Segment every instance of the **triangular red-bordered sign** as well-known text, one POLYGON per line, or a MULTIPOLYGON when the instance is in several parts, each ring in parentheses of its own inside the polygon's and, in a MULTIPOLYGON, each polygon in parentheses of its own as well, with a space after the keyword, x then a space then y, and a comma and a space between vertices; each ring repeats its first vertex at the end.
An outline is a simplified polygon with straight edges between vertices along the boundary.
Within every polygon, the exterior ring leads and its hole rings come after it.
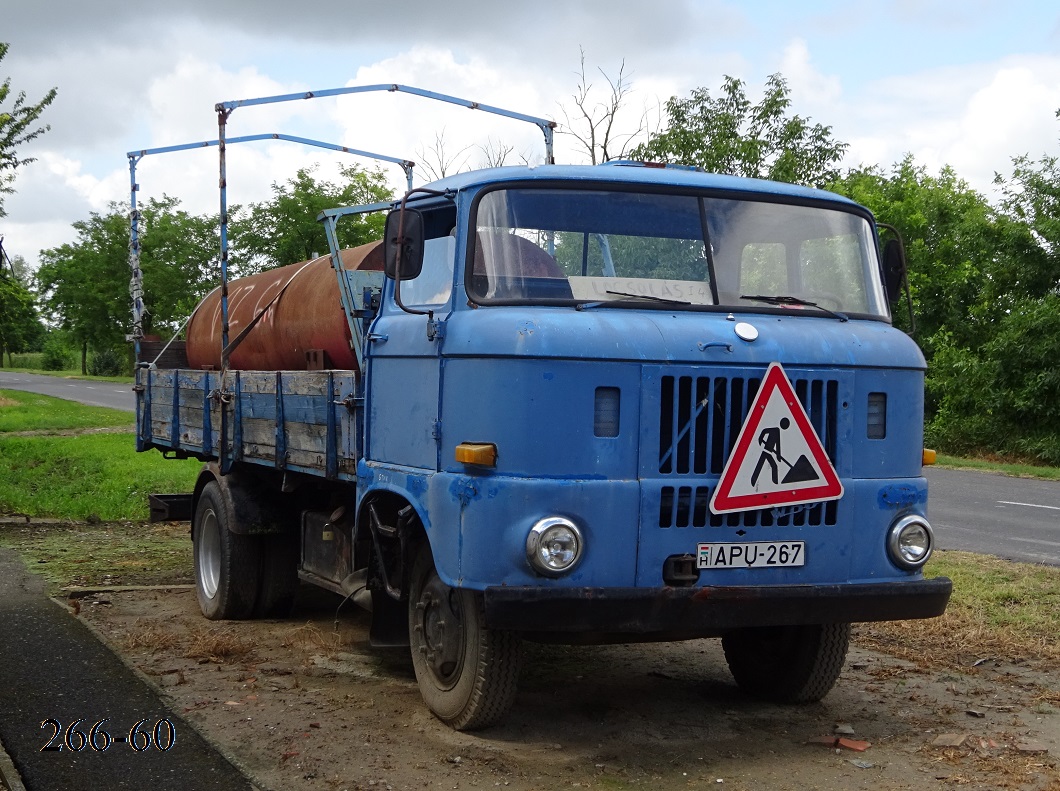
POLYGON ((797 505, 839 499, 843 494, 843 487, 804 409, 780 364, 773 362, 769 367, 738 436, 735 446, 726 463, 710 504, 711 512, 718 514, 780 506, 797 505))

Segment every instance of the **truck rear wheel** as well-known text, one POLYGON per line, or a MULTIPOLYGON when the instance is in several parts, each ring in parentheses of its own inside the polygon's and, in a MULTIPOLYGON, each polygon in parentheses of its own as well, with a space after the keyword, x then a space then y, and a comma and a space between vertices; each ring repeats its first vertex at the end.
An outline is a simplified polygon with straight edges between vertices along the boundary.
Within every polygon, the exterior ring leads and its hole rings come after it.
POLYGON ((260 586, 254 613, 255 617, 272 618, 282 618, 290 615, 293 609, 298 587, 298 536, 292 533, 260 536, 262 559, 260 586))
POLYGON ((261 571, 261 547, 257 537, 234 533, 231 529, 234 521, 231 504, 221 491, 217 482, 212 481, 205 486, 200 496, 193 520, 193 547, 196 594, 203 615, 209 619, 246 619, 254 614, 261 571))
POLYGON ((409 638, 415 672, 421 694, 431 711, 441 720, 457 730, 475 730, 495 724, 509 712, 515 696, 521 660, 521 642, 514 633, 488 629, 484 624, 483 600, 480 592, 448 587, 437 575, 429 547, 423 545, 413 566, 409 600, 409 638))
POLYGON ((807 703, 819 701, 831 690, 839 676, 846 658, 850 634, 850 624, 823 624, 740 629, 726 634, 722 639, 726 661, 739 688, 751 696, 777 703, 807 703))

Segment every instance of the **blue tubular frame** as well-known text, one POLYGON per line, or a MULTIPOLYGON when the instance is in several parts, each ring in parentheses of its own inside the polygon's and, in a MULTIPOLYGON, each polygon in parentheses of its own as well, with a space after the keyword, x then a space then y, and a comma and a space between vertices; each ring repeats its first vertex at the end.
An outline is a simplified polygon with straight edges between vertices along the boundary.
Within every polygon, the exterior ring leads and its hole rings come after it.
MULTIPOLYGON (((130 179, 130 258, 129 262, 131 273, 130 292, 132 297, 133 319, 132 337, 134 342, 136 361, 140 360, 140 344, 143 337, 142 316, 144 311, 142 277, 140 266, 140 242, 138 232, 139 215, 136 198, 139 186, 136 180, 136 169, 139 162, 145 156, 216 146, 223 150, 222 140, 218 139, 132 151, 128 152, 130 179)), ((280 133, 262 133, 230 138, 224 143, 242 143, 269 140, 281 140, 331 150, 399 165, 405 173, 408 189, 412 189, 414 161, 326 142, 280 133)), ((221 211, 222 323, 222 350, 228 346, 227 276, 227 224, 224 158, 222 154, 221 191, 221 211)))
POLYGON ((236 108, 251 106, 352 94, 384 91, 389 92, 403 92, 434 100, 445 102, 533 124, 539 127, 545 137, 546 153, 546 164, 554 164, 554 131, 557 125, 554 121, 509 110, 457 97, 399 84, 376 84, 365 86, 357 86, 239 100, 218 103, 215 107, 220 119, 223 115, 225 120, 236 108))

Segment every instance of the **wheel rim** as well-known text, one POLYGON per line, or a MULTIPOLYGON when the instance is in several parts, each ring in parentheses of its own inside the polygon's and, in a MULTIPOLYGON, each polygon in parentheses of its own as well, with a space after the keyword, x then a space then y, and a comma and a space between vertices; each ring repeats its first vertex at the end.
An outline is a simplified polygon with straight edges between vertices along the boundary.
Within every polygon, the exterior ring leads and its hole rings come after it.
POLYGON ((463 614, 459 591, 449 588, 433 573, 421 592, 417 605, 417 622, 414 631, 419 639, 417 649, 436 685, 444 689, 453 687, 460 677, 464 660, 464 635, 463 614))
POLYGON ((211 509, 206 511, 200 524, 197 539, 199 545, 197 555, 197 564, 199 583, 201 590, 208 599, 212 599, 216 596, 219 586, 220 577, 221 553, 219 527, 215 512, 211 509))

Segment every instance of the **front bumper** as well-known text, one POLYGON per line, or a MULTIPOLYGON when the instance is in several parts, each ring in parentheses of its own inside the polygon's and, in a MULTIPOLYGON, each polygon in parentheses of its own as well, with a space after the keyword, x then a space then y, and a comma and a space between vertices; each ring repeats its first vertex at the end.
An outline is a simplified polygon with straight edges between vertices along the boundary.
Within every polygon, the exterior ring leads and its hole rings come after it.
POLYGON ((773 586, 726 586, 683 588, 589 588, 487 587, 484 592, 486 626, 494 629, 547 634, 581 643, 589 634, 610 642, 625 635, 635 640, 718 636, 733 628, 914 619, 934 617, 943 614, 952 590, 952 581, 944 576, 930 579, 880 583, 773 586))

